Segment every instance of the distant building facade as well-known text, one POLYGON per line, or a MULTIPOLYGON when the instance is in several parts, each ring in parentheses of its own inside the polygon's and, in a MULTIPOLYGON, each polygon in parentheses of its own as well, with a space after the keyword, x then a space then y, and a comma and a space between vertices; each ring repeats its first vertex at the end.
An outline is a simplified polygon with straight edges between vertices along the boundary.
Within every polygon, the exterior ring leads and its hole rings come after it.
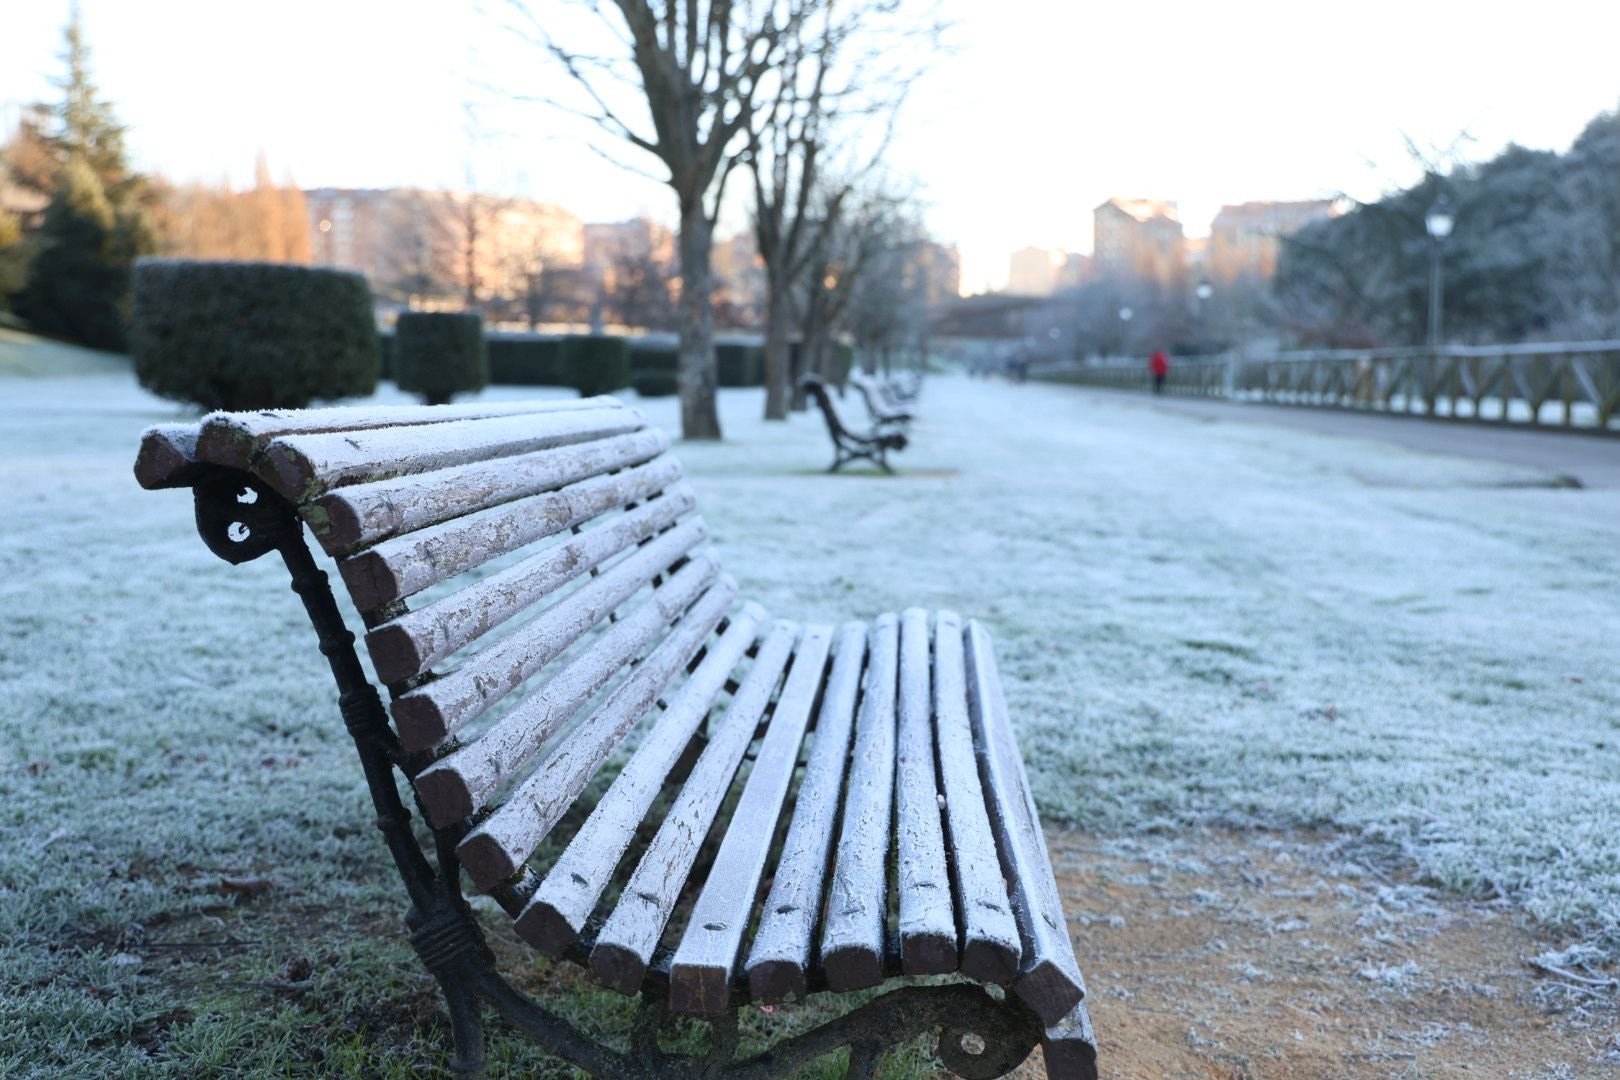
POLYGON ((1008 294, 1024 296, 1049 296, 1057 289, 1058 276, 1064 257, 1062 252, 1031 246, 1013 252, 1010 258, 1007 290, 1008 294))
POLYGON ((1256 201, 1223 206, 1213 221, 1208 244, 1207 273, 1214 280, 1224 282, 1246 277, 1267 280, 1274 276, 1283 239, 1308 224, 1334 216, 1334 203, 1329 200, 1303 201, 1256 201))
POLYGON ((1176 202, 1160 200, 1112 198, 1094 209, 1094 251, 1092 269, 1097 277, 1139 277, 1158 281, 1166 285, 1176 285, 1184 280, 1186 269, 1185 240, 1176 202))
POLYGON ((959 250, 954 246, 930 241, 915 246, 911 260, 913 272, 924 302, 931 309, 957 301, 961 294, 961 260, 959 250))

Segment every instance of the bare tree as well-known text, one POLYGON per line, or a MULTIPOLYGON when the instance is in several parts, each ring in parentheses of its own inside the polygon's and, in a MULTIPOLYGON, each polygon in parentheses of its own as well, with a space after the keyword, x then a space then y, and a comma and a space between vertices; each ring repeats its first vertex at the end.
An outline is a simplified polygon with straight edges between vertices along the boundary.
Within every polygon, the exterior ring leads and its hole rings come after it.
POLYGON ((613 137, 657 158, 667 170, 666 181, 678 201, 681 290, 679 316, 682 433, 686 438, 719 439, 721 432, 717 410, 711 260, 713 233, 728 176, 746 150, 761 87, 779 61, 785 36, 797 32, 808 14, 827 0, 648 0, 587 0, 587 6, 601 17, 619 47, 616 55, 589 54, 554 40, 542 18, 523 0, 509 0, 518 31, 556 60, 584 94, 585 105, 570 109, 613 137), (647 110, 644 119, 625 116, 619 104, 625 85, 638 90, 647 110))

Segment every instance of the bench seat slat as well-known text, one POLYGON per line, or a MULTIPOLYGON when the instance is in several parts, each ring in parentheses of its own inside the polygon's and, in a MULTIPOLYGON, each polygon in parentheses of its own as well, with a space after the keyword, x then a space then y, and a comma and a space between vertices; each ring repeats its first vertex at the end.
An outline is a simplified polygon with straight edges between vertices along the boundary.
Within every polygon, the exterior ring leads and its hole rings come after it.
POLYGON ((715 1016, 727 1008, 731 982, 739 961, 743 938, 760 891, 760 884, 815 700, 821 684, 834 631, 831 625, 811 625, 803 633, 765 737, 675 955, 671 970, 671 1006, 677 1011, 715 1016))
POLYGON ((512 792, 508 799, 458 845, 458 855, 478 886, 487 889, 515 873, 566 811, 598 769, 674 677, 688 663, 737 599, 735 587, 727 580, 712 586, 662 641, 567 740, 512 792))
POLYGON ((1045 1030, 1041 1041, 1048 1080, 1098 1080, 1097 1051, 1095 1036, 1087 1007, 1083 1002, 1078 1004, 1063 1018, 1045 1030))
POLYGON ((900 622, 898 728, 895 780, 896 862, 902 971, 909 975, 945 974, 958 970, 958 932, 945 851, 933 733, 928 613, 919 607, 904 611, 900 622))
POLYGON ((579 934, 667 776, 726 684, 727 679, 756 640, 767 613, 755 603, 746 604, 673 697, 668 706, 530 898, 514 925, 520 936, 550 956, 560 956, 579 934))
POLYGON ((889 900, 887 873, 891 835, 895 768, 898 619, 892 612, 877 618, 871 634, 870 655, 856 727, 854 757, 850 770, 842 822, 820 944, 820 959, 830 988, 838 991, 876 986, 884 977, 885 933, 889 900))
POLYGON ((1049 858, 1038 824, 1023 765, 1010 724, 988 632, 978 621, 969 621, 965 640, 970 710, 981 779, 988 791, 990 814, 1023 943, 1021 969, 1013 985, 1018 994, 1048 1026, 1061 1021, 1084 997, 1084 984, 1073 950, 1049 858))
POLYGON ((197 459, 198 432, 196 424, 168 424, 151 427, 143 433, 134 471, 138 483, 147 490, 192 486, 206 466, 197 459))
POLYGON ((622 668, 647 651, 720 573, 713 553, 703 552, 689 561, 635 610, 606 629, 581 652, 470 743, 433 763, 417 775, 414 782, 429 821, 439 828, 449 825, 484 807, 526 761, 622 668))
POLYGON ((301 511, 325 550, 334 555, 459 517, 652 460, 669 448, 668 438, 657 430, 643 430, 609 438, 407 476, 348 486, 318 498, 301 511))
POLYGON ((809 757, 795 801, 788 831, 746 963, 752 999, 770 1004, 807 993, 813 935, 822 905, 822 894, 832 847, 866 650, 867 626, 857 621, 842 625, 815 726, 809 757))
POLYGON ((415 746, 434 746, 510 693, 651 580, 704 541, 707 534, 701 521, 691 518, 605 569, 602 573, 447 674, 393 700, 392 713, 402 739, 415 746))
POLYGON ((626 994, 637 992, 687 878, 790 657, 798 631, 794 624, 778 621, 767 636, 749 670, 624 889, 617 905, 602 927, 591 953, 591 969, 601 982, 626 994))
POLYGON ((498 574, 472 584, 432 604, 414 610, 369 631, 365 640, 379 678, 391 684, 415 677, 543 597, 627 549, 669 527, 695 504, 689 493, 671 494, 644 504, 600 526, 532 556, 498 574))
POLYGON ((973 735, 967 708, 962 621, 955 612, 940 611, 936 617, 934 668, 938 752, 945 803, 945 820, 953 854, 951 865, 963 932, 961 966, 963 973, 985 982, 1009 984, 1017 973, 1021 947, 1017 925, 1011 910, 974 753, 973 735))
POLYGON ((404 428, 393 427, 280 436, 265 444, 253 470, 286 499, 300 505, 342 486, 416 474, 614 436, 641 429, 646 424, 640 413, 615 402, 596 407, 447 422, 404 428))

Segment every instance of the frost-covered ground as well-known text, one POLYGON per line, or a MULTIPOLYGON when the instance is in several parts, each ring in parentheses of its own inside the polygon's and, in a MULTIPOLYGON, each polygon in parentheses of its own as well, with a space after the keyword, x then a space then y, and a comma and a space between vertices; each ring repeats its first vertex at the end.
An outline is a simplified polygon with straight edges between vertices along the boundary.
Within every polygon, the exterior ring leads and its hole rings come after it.
MULTIPOLYGON (((724 391, 725 444, 681 448, 727 568, 777 615, 842 619, 920 603, 984 617, 992 624, 1042 812, 1102 833, 1165 830, 1192 823, 1335 826, 1401 850, 1436 882, 1474 893, 1502 892, 1568 935, 1620 944, 1620 697, 1613 656, 1620 633, 1620 493, 1553 490, 1538 473, 1271 427, 1192 421, 1126 395, 938 378, 929 384, 900 477, 819 474, 832 455, 818 416, 764 425, 756 392, 724 391)), ((183 415, 115 375, 0 380, 0 1019, 0 1074, 86 1075, 224 1067, 297 1069, 308 1025, 393 1030, 345 986, 305 1005, 269 994, 304 974, 292 961, 369 966, 395 980, 412 962, 389 934, 402 898, 383 860, 309 627, 270 559, 235 570, 211 557, 193 533, 186 494, 140 492, 128 472, 141 428, 183 415), (239 934, 221 876, 266 876, 282 906, 260 904, 262 937, 195 960, 199 926, 239 934)), ((337 1029, 319 1037, 318 1072, 407 1073, 438 1051, 403 1025, 405 1048, 337 1029)), ((655 423, 674 426, 674 401, 645 403, 655 423)), ((431 1003, 423 975, 410 991, 431 1003)))

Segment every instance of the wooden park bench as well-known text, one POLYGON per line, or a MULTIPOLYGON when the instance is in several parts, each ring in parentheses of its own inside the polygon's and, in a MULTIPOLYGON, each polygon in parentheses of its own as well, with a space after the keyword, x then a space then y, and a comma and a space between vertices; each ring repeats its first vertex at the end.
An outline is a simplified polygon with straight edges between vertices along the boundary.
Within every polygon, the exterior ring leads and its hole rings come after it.
POLYGON ((914 415, 910 408, 896 404, 884 385, 862 372, 852 372, 849 377, 849 382, 860 393, 875 430, 888 427, 902 431, 913 420, 914 415))
POLYGON ((864 434, 853 431, 843 420, 824 381, 817 375, 802 376, 801 383, 814 400, 824 417, 835 452, 835 460, 827 470, 831 473, 856 460, 870 460, 884 472, 893 473, 886 459, 888 451, 904 450, 908 444, 908 436, 904 431, 878 425, 864 434))
POLYGON ((965 1077, 1001 1076, 1041 1043, 1050 1077, 1095 1077, 1095 1050, 1076 959, 984 625, 918 609, 838 626, 772 620, 723 574, 667 437, 610 397, 558 402, 219 414, 146 432, 134 471, 145 488, 192 488, 197 528, 210 550, 232 564, 279 553, 337 681, 339 710, 353 737, 381 830, 409 897, 409 939, 447 998, 457 1074, 482 1074, 487 1009, 583 1071, 613 1078, 783 1076, 847 1045, 850 1076, 870 1077, 887 1049, 934 1030, 945 1067, 965 1077), (596 1043, 501 977, 467 897, 464 875, 540 953, 582 964, 610 988, 641 997, 628 1053, 596 1043), (894 986, 831 1021, 738 1061, 738 1009, 925 975, 954 977, 894 986), (327 579, 303 537, 306 527, 336 566, 388 705, 370 681, 327 579), (683 1056, 660 1048, 659 1033, 675 1014, 707 1019, 708 1052, 683 1056), (432 831, 426 844, 414 835, 395 772, 432 831))

